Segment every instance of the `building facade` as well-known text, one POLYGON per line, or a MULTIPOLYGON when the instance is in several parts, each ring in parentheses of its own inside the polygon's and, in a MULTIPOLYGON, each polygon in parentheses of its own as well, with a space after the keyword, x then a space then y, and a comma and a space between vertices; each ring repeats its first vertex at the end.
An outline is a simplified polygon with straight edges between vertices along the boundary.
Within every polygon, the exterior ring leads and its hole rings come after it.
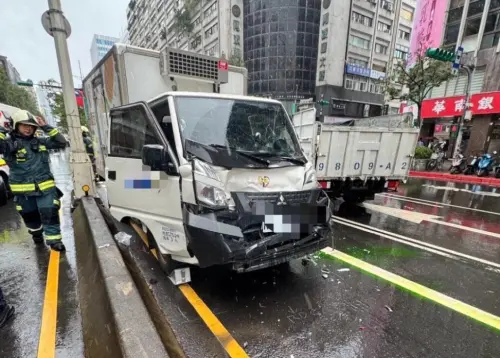
POLYGON ((4 56, 0 55, 0 68, 2 68, 5 72, 9 80, 12 84, 16 84, 17 82, 21 81, 21 77, 18 71, 17 70, 8 59, 6 56, 4 56))
MULTIPOLYGON (((465 122, 465 131, 469 137, 466 148, 466 153, 473 153, 481 151, 500 151, 500 70, 500 48, 499 44, 500 32, 500 0, 491 0, 489 8, 485 8, 486 4, 485 0, 470 0, 461 44, 465 53, 460 61, 464 64, 475 64, 470 87, 472 119, 465 122), (485 27, 482 37, 479 30, 483 11, 486 15, 485 27)), ((447 139, 453 142, 456 137, 458 128, 457 124, 464 111, 464 97, 467 85, 467 75, 460 71, 459 75, 431 90, 425 103, 427 110, 422 109, 423 125, 423 136, 447 139)), ((454 51, 457 44, 465 0, 450 0, 440 46, 454 51)), ((435 0, 420 0, 430 2, 435 0)))
POLYGON ((131 45, 158 50, 168 47, 172 47, 217 57, 225 57, 231 64, 241 66, 243 53, 243 0, 185 0, 181 1, 175 0, 133 0, 129 2, 127 13, 129 41, 131 45))
POLYGON ((317 47, 319 35, 319 26, 321 11, 321 0, 244 0, 244 34, 245 50, 244 57, 249 76, 248 87, 249 94, 274 98, 282 101, 288 108, 294 102, 300 99, 315 97, 315 82, 317 62, 317 47))
MULTIPOLYGON (((318 64, 316 82, 316 94, 318 99, 330 102, 319 107, 320 120, 335 121, 335 117, 350 117, 355 118, 382 115, 385 100, 382 82, 392 71, 396 61, 406 60, 409 52, 412 25, 416 0, 349 0, 339 1, 323 0, 321 11, 320 36, 318 47, 318 64)), ((391 101, 389 105, 394 113, 399 107, 399 102, 391 101)))
POLYGON ((91 55, 92 66, 95 66, 104 56, 111 48, 115 42, 119 42, 118 38, 107 36, 95 34, 92 40, 90 51, 91 55))

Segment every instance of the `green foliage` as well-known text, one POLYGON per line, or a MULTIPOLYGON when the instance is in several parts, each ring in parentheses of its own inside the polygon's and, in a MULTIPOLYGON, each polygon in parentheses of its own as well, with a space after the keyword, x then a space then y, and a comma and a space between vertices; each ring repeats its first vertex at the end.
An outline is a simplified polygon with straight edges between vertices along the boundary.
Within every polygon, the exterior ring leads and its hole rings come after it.
POLYGON ((433 88, 439 86, 453 77, 450 64, 438 60, 430 59, 420 55, 416 60, 412 67, 407 68, 406 62, 402 61, 396 64, 391 77, 386 79, 384 83, 384 89, 386 94, 392 99, 408 100, 416 104, 419 110, 419 117, 422 102, 433 88), (402 91, 403 87, 407 89, 405 92, 402 91))
MULTIPOLYGON (((62 128, 66 133, 68 130, 68 125, 65 107, 64 104, 64 99, 62 93, 55 93, 54 99, 51 105, 52 109, 53 115, 60 118, 59 127, 62 128)), ((79 116, 81 125, 88 126, 88 122, 87 122, 84 109, 78 107, 79 116)))
POLYGON ((8 78, 4 70, 0 68, 0 103, 20 108, 28 111, 36 115, 40 115, 36 102, 26 89, 11 83, 8 78))
POLYGON ((232 53, 228 60, 229 64, 233 66, 241 67, 245 67, 245 64, 243 59, 241 55, 241 50, 233 49, 232 53))
POLYGON ((415 148, 415 154, 414 158, 417 159, 428 159, 430 158, 432 154, 432 150, 429 148, 424 146, 420 146, 415 148))
POLYGON ((185 0, 183 8, 179 9, 175 9, 174 28, 178 33, 190 36, 194 28, 194 23, 192 23, 193 17, 195 13, 196 7, 199 5, 201 0, 185 0))

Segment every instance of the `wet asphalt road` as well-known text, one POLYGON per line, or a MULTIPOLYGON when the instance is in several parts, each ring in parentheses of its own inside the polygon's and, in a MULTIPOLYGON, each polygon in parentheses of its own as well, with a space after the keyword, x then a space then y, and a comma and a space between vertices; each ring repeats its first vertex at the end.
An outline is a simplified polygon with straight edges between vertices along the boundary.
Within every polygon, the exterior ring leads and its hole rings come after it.
MULTIPOLYGON (((192 269, 193 280, 191 286, 250 357, 347 357, 500 357, 500 332, 444 306, 390 284, 382 278, 362 272, 337 259, 323 258, 316 255, 305 266, 301 260, 258 272, 236 275, 219 269, 205 270, 192 269)), ((446 184, 412 179, 394 195, 379 195, 365 208, 348 208, 342 211, 344 218, 354 222, 353 227, 337 223, 334 236, 335 248, 350 255, 500 317, 500 269, 478 261, 482 259, 500 266, 500 212, 499 195, 491 189, 451 183, 452 188, 444 188, 446 184), (441 251, 429 252, 429 246, 416 247, 381 236, 381 232, 390 237, 396 236, 405 242, 409 239, 468 255, 466 258, 441 251)), ((0 208, 0 283, 9 301, 17 306, 18 312, 15 320, 0 332, 0 357, 36 357, 49 250, 35 249, 13 205, 0 208)), ((172 320, 171 324, 179 340, 186 342, 186 354, 191 357, 225 357, 224 350, 186 299, 159 271, 157 264, 145 252, 139 264, 152 275, 164 277, 152 285, 164 298, 162 307, 172 320)), ((61 258, 57 336, 57 357, 83 357, 81 327, 76 289, 76 272, 69 207, 69 194, 63 198, 63 236, 69 252, 61 258)), ((52 157, 58 185, 66 193, 72 189, 67 166, 57 154, 52 157)))
MULTIPOLYGON (((0 208, 0 283, 9 304, 15 305, 16 311, 15 318, 6 326, 0 330, 0 357, 11 358, 29 358, 36 357, 39 340, 45 290, 50 251, 47 247, 35 247, 25 226, 15 209, 15 205, 11 202, 6 206, 0 208)), ((57 323, 56 344, 56 357, 66 358, 83 357, 83 343, 80 312, 77 294, 77 281, 74 243, 70 209, 70 193, 72 189, 72 184, 69 167, 67 163, 67 152, 51 154, 51 164, 58 188, 62 190, 65 195, 62 199, 61 219, 63 239, 67 249, 67 253, 60 256, 57 323)))

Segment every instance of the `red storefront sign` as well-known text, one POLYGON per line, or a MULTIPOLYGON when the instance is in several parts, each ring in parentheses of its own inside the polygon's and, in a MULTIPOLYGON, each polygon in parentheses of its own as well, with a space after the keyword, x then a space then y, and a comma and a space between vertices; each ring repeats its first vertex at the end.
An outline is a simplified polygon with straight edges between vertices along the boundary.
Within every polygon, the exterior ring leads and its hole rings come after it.
MULTIPOLYGON (((422 102, 421 114, 421 118, 428 118, 451 117, 459 116, 463 115, 465 100, 465 96, 454 96, 451 97, 427 99, 422 102)), ((472 95, 469 102, 472 115, 479 115, 500 113, 500 92, 489 92, 485 93, 480 93, 472 95)))

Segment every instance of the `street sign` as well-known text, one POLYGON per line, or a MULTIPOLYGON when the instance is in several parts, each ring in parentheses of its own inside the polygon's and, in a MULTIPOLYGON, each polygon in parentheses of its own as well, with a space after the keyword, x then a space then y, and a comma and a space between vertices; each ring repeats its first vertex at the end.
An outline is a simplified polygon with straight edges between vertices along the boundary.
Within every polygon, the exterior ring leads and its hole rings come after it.
MULTIPOLYGON (((57 29, 51 22, 49 10, 45 12, 42 15, 41 19, 42 25, 46 32, 51 36, 53 36, 53 31, 57 29)), ((59 14, 63 19, 63 29, 62 29, 65 33, 67 39, 71 34, 71 27, 69 21, 65 18, 63 14, 59 14)))
POLYGON ((457 74, 460 68, 460 64, 461 58, 463 54, 463 50, 464 50, 462 46, 459 46, 455 54, 455 58, 452 64, 452 72, 455 76, 457 74))

